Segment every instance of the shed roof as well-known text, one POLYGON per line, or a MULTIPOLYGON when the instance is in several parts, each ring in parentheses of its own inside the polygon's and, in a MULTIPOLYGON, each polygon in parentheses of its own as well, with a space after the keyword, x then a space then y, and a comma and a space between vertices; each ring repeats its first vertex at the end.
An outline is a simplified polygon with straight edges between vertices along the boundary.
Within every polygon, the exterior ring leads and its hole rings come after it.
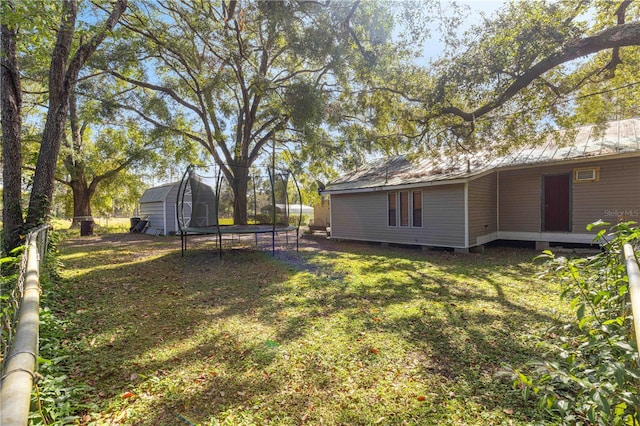
POLYGON ((365 167, 347 174, 329 183, 323 192, 363 191, 377 188, 401 186, 424 183, 447 183, 468 179, 494 169, 521 167, 607 156, 640 153, 640 117, 607 123, 603 129, 593 125, 579 127, 573 132, 564 130, 554 137, 549 137, 543 145, 523 147, 501 157, 497 157, 489 152, 477 153, 471 159, 464 155, 457 157, 450 156, 438 159, 430 158, 410 159, 405 156, 374 160, 365 167), (570 143, 561 143, 563 136, 574 137, 570 143))
POLYGON ((171 191, 174 187, 180 184, 179 182, 174 182, 155 187, 149 188, 144 192, 139 201, 139 203, 143 203, 160 202, 165 200, 171 191))

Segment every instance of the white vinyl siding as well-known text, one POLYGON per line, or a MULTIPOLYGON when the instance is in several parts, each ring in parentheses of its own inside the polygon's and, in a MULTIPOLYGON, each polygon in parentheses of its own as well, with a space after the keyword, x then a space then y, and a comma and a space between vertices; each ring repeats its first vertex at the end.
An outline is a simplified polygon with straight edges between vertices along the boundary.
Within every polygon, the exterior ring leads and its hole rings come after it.
POLYGON ((176 210, 176 202, 178 187, 178 183, 165 187, 152 188, 141 200, 139 213, 141 218, 149 220, 149 226, 146 232, 154 233, 158 230, 161 235, 168 235, 178 232, 176 210), (148 195, 157 196, 152 198, 148 195))
POLYGON ((164 204, 161 200, 157 202, 141 203, 140 206, 140 217, 149 221, 149 228, 160 229, 164 229, 165 217, 164 204))

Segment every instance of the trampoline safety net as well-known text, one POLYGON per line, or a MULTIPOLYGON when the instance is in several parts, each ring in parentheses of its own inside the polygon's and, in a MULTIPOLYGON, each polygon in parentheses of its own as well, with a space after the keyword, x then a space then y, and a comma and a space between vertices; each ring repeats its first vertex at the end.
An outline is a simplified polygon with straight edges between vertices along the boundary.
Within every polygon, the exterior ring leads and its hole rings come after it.
POLYGON ((182 241, 182 255, 186 249, 187 235, 214 234, 218 236, 218 248, 222 256, 222 234, 272 233, 272 250, 275 251, 275 233, 295 231, 297 248, 299 229, 303 216, 300 190, 294 176, 288 171, 284 171, 269 169, 263 174, 256 172, 248 176, 246 184, 241 186, 246 191, 236 195, 220 171, 208 174, 200 172, 192 165, 187 168, 180 183, 176 203, 178 227, 182 241))

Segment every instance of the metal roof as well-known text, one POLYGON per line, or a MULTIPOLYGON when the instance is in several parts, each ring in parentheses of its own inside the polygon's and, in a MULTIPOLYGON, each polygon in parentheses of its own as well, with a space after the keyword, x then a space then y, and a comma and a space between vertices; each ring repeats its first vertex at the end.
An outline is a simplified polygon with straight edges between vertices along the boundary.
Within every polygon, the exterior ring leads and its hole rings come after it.
POLYGON ((640 153, 640 117, 611 122, 599 127, 595 125, 582 126, 574 130, 561 131, 551 136, 541 145, 520 148, 502 157, 496 157, 489 152, 477 153, 471 158, 462 153, 459 157, 445 156, 438 158, 425 158, 413 159, 403 156, 375 160, 363 168, 349 173, 327 184, 324 192, 361 191, 426 183, 433 184, 444 184, 471 178, 494 169, 513 168, 565 161, 574 161, 583 159, 632 153, 640 153), (562 142, 570 138, 569 142, 562 142))
POLYGON ((172 183, 166 184, 156 187, 148 188, 143 194, 140 199, 138 203, 143 203, 160 202, 165 200, 173 188, 177 185, 179 185, 179 182, 172 183))

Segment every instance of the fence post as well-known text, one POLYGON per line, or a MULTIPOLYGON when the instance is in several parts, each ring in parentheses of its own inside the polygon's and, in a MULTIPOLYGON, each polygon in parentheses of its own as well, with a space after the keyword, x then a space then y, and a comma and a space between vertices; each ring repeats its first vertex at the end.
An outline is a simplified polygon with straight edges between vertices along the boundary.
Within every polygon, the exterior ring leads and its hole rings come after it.
POLYGON ((640 346, 640 268, 637 260, 635 256, 634 250, 631 244, 625 244, 623 250, 628 278, 634 325, 636 340, 636 344, 640 346))
POLYGON ((27 425, 37 357, 38 345, 40 288, 39 277, 39 251, 37 245, 38 233, 34 232, 30 236, 27 246, 27 264, 22 301, 20 305, 19 321, 2 377, 0 393, 0 425, 12 426, 17 425, 27 425))

